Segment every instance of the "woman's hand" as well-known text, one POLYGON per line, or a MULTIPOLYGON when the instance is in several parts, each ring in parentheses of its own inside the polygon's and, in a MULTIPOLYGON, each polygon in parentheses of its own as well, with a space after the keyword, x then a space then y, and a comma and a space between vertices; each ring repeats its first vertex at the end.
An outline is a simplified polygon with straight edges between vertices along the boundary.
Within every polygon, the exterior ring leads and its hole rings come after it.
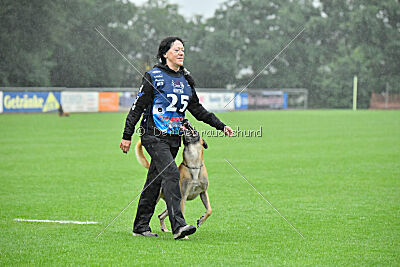
POLYGON ((230 137, 232 137, 234 135, 234 131, 228 126, 225 126, 224 129, 224 134, 230 137))
POLYGON ((130 148, 131 142, 130 140, 126 140, 122 139, 120 145, 121 150, 122 148, 123 153, 127 153, 128 152, 130 148))

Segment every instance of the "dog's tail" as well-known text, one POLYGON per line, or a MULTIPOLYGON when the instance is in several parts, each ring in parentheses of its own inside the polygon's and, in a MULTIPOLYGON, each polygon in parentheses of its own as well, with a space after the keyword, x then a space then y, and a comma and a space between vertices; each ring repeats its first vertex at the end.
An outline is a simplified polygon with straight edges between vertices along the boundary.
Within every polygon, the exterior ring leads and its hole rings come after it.
POLYGON ((135 151, 136 157, 139 163, 146 168, 149 169, 150 164, 146 158, 144 154, 142 144, 140 139, 136 144, 135 149, 135 151))

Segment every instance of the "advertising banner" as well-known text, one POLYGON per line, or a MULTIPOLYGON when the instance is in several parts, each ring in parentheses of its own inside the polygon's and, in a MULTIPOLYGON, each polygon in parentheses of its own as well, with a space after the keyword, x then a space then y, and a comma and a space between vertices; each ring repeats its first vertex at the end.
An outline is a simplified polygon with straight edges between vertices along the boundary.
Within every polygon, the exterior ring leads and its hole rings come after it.
POLYGON ((136 92, 120 92, 119 95, 119 111, 125 111, 129 110, 132 106, 136 98, 137 94, 136 92))
POLYGON ((119 99, 118 92, 99 92, 99 99, 98 110, 101 111, 118 111, 119 105, 119 99))
POLYGON ((199 99, 199 101, 204 107, 206 103, 208 101, 208 97, 207 94, 209 93, 197 92, 197 95, 199 99))
POLYGON ((251 109, 280 109, 284 108, 284 95, 282 91, 263 91, 259 92, 253 92, 249 94, 248 99, 248 107, 251 109))
POLYGON ((2 100, 3 106, 3 112, 47 112, 58 111, 60 104, 60 92, 3 92, 3 96, 2 100))
POLYGON ((0 113, 4 112, 3 111, 3 93, 4 92, 0 91, 0 113))
POLYGON ((61 92, 61 103, 65 112, 98 112, 99 108, 99 92, 74 92, 71 91, 67 92, 61 92))
POLYGON ((378 94, 373 92, 371 95, 370 102, 370 109, 400 109, 400 94, 390 93, 382 93, 378 94))
POLYGON ((214 93, 202 92, 198 92, 197 94, 199 98, 200 101, 207 110, 212 111, 223 111, 234 110, 235 106, 233 98, 235 97, 234 93, 214 93))
POLYGON ((235 106, 235 110, 243 110, 248 109, 248 94, 247 92, 243 92, 241 93, 236 93, 235 96, 235 102, 234 100, 235 106))
POLYGON ((288 108, 288 95, 287 93, 283 93, 283 107, 281 108, 286 109, 288 108))

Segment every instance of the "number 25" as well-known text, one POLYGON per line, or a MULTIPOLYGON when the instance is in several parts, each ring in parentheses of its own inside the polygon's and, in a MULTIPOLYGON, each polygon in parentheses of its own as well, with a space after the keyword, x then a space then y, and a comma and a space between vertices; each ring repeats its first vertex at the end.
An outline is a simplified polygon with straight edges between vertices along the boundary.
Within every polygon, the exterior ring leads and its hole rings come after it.
MULTIPOLYGON (((169 106, 166 109, 166 111, 170 111, 175 112, 177 109, 176 105, 178 101, 178 99, 177 95, 173 94, 167 94, 167 98, 168 97, 172 98, 172 101, 171 101, 169 106)), ((183 112, 187 108, 189 97, 190 96, 184 95, 181 96, 181 101, 180 101, 183 106, 180 110, 179 108, 179 112, 183 112)))

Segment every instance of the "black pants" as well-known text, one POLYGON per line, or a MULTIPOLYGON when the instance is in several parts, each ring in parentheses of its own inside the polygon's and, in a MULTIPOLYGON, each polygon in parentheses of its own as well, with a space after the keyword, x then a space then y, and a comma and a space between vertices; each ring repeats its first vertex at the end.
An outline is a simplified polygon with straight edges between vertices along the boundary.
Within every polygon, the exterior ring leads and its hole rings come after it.
POLYGON ((180 175, 179 171, 175 162, 175 158, 180 147, 171 146, 171 142, 166 139, 144 134, 141 138, 142 143, 151 157, 151 161, 147 176, 146 182, 144 187, 145 189, 141 194, 134 223, 133 232, 140 233, 146 231, 151 231, 149 224, 155 208, 157 200, 159 196, 161 187, 165 198, 172 230, 173 234, 177 232, 179 228, 186 225, 186 223, 182 214, 180 205, 181 199, 181 195, 179 183, 180 175))

